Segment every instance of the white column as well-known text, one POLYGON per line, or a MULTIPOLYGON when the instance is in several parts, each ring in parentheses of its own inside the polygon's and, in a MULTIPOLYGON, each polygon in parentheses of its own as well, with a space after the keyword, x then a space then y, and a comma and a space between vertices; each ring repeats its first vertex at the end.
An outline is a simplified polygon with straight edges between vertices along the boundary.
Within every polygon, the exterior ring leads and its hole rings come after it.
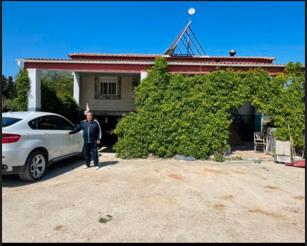
POLYGON ((140 79, 141 81, 146 78, 148 74, 147 71, 141 71, 140 75, 140 79))
POLYGON ((80 104, 80 74, 75 72, 71 73, 73 74, 74 81, 73 86, 73 97, 78 105, 80 104))
POLYGON ((33 68, 29 68, 28 70, 27 68, 29 78, 30 80, 30 89, 28 93, 28 111, 40 111, 41 109, 41 71, 37 69, 33 68))

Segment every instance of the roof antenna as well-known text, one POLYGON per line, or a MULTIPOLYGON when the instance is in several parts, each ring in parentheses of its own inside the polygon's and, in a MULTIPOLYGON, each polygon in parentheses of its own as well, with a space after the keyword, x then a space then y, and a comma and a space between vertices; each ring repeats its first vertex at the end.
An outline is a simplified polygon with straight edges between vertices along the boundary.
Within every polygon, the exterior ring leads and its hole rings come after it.
POLYGON ((190 18, 189 20, 191 20, 191 16, 193 16, 194 15, 196 11, 194 7, 193 9, 192 7, 188 9, 188 13, 190 18))
MULTIPOLYGON (((187 31, 187 56, 188 56, 193 53, 192 52, 190 49, 190 41, 191 43, 190 34, 190 28, 188 28, 187 31)), ((189 22, 192 23, 192 17, 195 13, 195 9, 193 8, 189 8, 188 10, 189 18, 189 22)))
POLYGON ((196 54, 199 56, 206 56, 206 54, 197 38, 196 37, 190 26, 192 22, 192 17, 195 13, 196 12, 195 8, 188 8, 189 20, 188 22, 184 28, 179 34, 171 45, 164 53, 165 55, 176 56, 193 56, 196 54), (181 49, 182 47, 183 51, 181 49))

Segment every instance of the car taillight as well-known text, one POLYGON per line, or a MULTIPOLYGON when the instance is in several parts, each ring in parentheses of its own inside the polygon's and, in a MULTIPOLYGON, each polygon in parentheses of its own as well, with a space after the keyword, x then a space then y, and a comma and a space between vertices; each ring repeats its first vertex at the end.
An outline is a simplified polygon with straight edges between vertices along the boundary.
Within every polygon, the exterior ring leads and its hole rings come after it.
POLYGON ((9 143, 13 143, 19 141, 19 140, 21 137, 21 135, 15 134, 2 134, 2 144, 9 143))

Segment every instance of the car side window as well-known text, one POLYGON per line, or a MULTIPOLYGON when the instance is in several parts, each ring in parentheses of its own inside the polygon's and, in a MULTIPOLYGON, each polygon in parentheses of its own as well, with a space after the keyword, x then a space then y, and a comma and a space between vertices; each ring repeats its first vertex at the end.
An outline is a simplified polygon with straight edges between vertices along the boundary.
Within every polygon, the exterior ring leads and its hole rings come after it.
POLYGON ((63 118, 59 116, 53 116, 55 122, 57 126, 57 129, 60 130, 72 130, 74 127, 70 122, 63 118))
POLYGON ((58 130, 57 125, 53 118, 53 116, 45 116, 37 118, 37 124, 38 128, 37 129, 54 130, 58 130))
POLYGON ((30 121, 29 120, 28 125, 33 129, 38 129, 37 123, 37 119, 34 119, 30 121))

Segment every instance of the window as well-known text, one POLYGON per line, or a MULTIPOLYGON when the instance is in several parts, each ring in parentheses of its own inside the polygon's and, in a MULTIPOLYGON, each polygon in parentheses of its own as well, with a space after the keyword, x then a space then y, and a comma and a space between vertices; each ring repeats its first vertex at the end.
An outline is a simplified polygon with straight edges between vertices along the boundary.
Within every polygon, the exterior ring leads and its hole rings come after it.
POLYGON ((55 122, 53 117, 51 116, 45 116, 37 118, 37 129, 52 130, 57 130, 57 126, 55 122))
POLYGON ((95 99, 120 99, 121 89, 121 77, 113 77, 101 76, 95 78, 95 99))
POLYGON ((37 123, 37 119, 33 119, 35 120, 31 120, 29 123, 28 121, 28 124, 32 129, 38 129, 37 123))
POLYGON ((57 126, 57 129, 60 130, 71 130, 75 127, 71 124, 73 123, 71 123, 65 119, 59 116, 53 116, 55 122, 57 126))
POLYGON ((21 120, 21 119, 9 117, 3 117, 2 120, 2 127, 6 127, 12 125, 21 120))
POLYGON ((100 84, 100 94, 103 95, 117 95, 117 83, 115 82, 103 82, 101 83, 100 84))
POLYGON ((59 116, 43 116, 29 122, 29 126, 33 129, 37 129, 54 130, 71 130, 74 128, 73 124, 68 121, 65 119, 59 116))

